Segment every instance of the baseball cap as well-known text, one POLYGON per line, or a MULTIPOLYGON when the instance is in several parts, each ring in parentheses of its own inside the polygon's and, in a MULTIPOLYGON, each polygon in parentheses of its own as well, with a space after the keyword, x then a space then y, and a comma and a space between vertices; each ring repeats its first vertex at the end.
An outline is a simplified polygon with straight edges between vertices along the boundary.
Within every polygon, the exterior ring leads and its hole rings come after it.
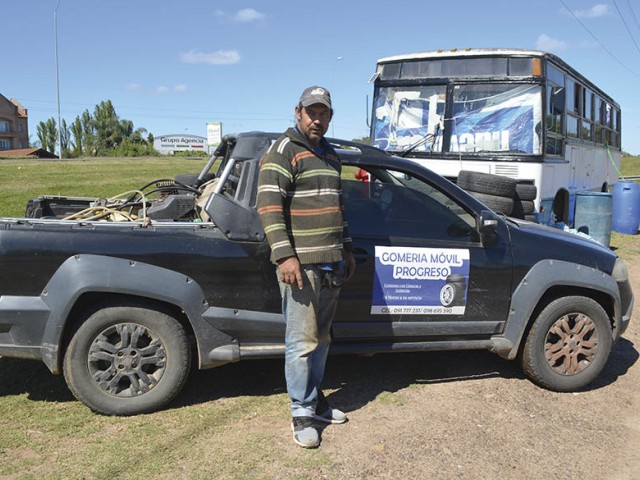
POLYGON ((300 98, 300 103, 303 107, 307 107, 314 104, 318 103, 322 104, 326 106, 330 109, 332 108, 331 101, 331 96, 329 91, 325 88, 318 86, 310 86, 303 91, 300 98))

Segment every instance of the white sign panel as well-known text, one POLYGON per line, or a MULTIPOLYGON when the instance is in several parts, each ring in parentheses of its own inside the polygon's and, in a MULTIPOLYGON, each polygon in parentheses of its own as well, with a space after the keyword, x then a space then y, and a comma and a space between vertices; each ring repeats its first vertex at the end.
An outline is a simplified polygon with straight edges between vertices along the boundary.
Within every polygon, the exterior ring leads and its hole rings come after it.
POLYGON ((222 138, 222 122, 207 122, 207 141, 209 147, 214 147, 218 146, 221 142, 222 138))
POLYGON ((192 135, 162 135, 154 138, 154 149, 163 154, 173 154, 174 152, 185 151, 206 151, 206 138, 204 137, 192 135))

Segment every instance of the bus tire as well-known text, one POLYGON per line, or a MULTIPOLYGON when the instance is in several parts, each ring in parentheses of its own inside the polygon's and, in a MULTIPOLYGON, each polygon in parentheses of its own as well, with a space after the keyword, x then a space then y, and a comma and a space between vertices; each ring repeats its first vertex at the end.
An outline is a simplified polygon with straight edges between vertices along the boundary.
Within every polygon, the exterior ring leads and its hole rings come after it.
POLYGON ((495 196, 512 198, 515 192, 516 186, 516 180, 506 176, 496 175, 480 172, 461 170, 458 175, 456 184, 463 189, 472 192, 491 195, 495 196))

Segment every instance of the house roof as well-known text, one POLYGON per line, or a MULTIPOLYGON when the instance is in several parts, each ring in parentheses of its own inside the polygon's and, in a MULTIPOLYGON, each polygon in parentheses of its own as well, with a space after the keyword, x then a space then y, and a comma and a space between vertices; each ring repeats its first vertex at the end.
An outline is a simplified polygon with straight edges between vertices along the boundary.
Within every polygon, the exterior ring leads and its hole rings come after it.
POLYGON ((40 148, 28 148, 26 149, 0 150, 0 158, 6 157, 13 158, 24 157, 47 158, 58 158, 56 155, 44 149, 40 148))

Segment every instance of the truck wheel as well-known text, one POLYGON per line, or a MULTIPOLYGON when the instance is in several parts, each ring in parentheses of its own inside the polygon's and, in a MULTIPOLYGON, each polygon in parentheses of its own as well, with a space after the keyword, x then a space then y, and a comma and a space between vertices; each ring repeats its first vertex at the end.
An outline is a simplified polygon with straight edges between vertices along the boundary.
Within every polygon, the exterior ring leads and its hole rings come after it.
POLYGON ((527 337, 522 354, 522 367, 525 373, 534 383, 551 390, 564 392, 577 390, 586 386, 598 376, 607 361, 611 349, 612 339, 611 326, 608 316, 600 305, 590 298, 578 296, 558 298, 544 308, 534 323, 527 337))
POLYGON ((159 311, 133 306, 107 306, 90 315, 74 334, 66 351, 63 368, 65 380, 75 397, 96 412, 108 415, 133 415, 157 410, 172 400, 183 387, 187 379, 191 362, 191 353, 184 329, 176 319, 159 311))

